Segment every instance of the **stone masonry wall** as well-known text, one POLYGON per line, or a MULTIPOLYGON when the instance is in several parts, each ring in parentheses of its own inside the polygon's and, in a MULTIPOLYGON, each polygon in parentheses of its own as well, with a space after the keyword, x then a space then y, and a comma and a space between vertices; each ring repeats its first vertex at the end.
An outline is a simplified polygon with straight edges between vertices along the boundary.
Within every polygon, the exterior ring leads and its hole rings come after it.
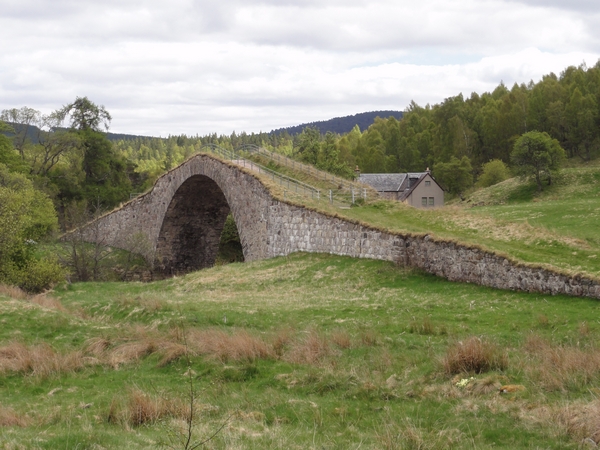
POLYGON ((320 252, 392 261, 400 265, 416 267, 452 281, 468 282, 497 288, 549 294, 562 294, 600 298, 600 283, 584 277, 562 275, 546 269, 529 267, 516 264, 503 257, 479 249, 441 241, 437 241, 428 236, 420 237, 384 232, 369 227, 280 202, 274 202, 271 208, 271 220, 269 224, 269 256, 285 255, 297 251, 320 252))
MULTIPOLYGON (((329 253, 354 257, 393 261, 397 264, 416 267, 453 281, 464 281, 497 288, 552 294, 562 294, 600 298, 600 283, 584 277, 562 275, 546 269, 528 267, 516 264, 503 257, 475 248, 436 240, 428 236, 420 237, 386 232, 284 202, 273 198, 265 186, 252 174, 206 155, 198 155, 160 178, 151 192, 132 201, 88 226, 90 241, 96 240, 97 236, 109 245, 131 249, 132 235, 143 233, 152 245, 146 257, 153 257, 160 236, 166 242, 160 245, 169 245, 168 233, 161 233, 167 209, 183 184, 192 177, 208 177, 222 192, 227 205, 212 205, 219 210, 230 208, 238 228, 246 261, 255 260, 284 255, 299 251, 329 253)), ((209 232, 220 236, 218 221, 201 221, 215 228, 209 232)), ((203 189, 191 189, 190 194, 202 201, 203 189)), ((170 214, 174 216, 190 218, 189 214, 170 214)), ((190 201, 181 203, 190 206, 190 201)))

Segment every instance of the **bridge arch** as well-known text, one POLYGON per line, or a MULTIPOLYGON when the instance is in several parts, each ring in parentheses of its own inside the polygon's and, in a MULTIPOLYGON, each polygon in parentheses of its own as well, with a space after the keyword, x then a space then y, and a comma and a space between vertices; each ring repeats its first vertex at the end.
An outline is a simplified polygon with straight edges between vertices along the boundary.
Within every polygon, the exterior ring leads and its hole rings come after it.
MULTIPOLYGON (((245 261, 267 258, 268 239, 267 235, 269 208, 273 200, 267 189, 250 173, 243 171, 236 165, 203 154, 195 156, 159 178, 151 191, 130 201, 121 208, 106 215, 95 222, 103 243, 141 253, 147 260, 155 262, 155 269, 166 274, 184 273, 213 265, 217 254, 220 236, 228 213, 232 214, 238 230, 245 261), (132 242, 139 242, 140 234, 148 244, 142 249, 134 249, 132 242)), ((94 226, 88 226, 89 241, 97 241, 99 236, 94 236, 94 226)))
POLYGON ((166 273, 177 273, 188 272, 212 266, 215 261, 219 246, 220 237, 230 208, 223 192, 215 181, 204 175, 191 175, 179 188, 175 193, 166 211, 157 240, 156 256, 158 269, 166 273))
POLYGON ((214 246, 229 210, 233 216, 240 236, 245 261, 252 261, 301 251, 327 253, 393 261, 399 264, 416 267, 451 280, 470 282, 498 288, 555 294, 559 293, 600 298, 600 281, 516 262, 505 257, 475 247, 436 239, 432 237, 392 232, 317 211, 274 198, 263 183, 251 173, 236 165, 205 154, 199 154, 159 178, 152 190, 84 227, 85 239, 141 253, 148 260, 159 262, 159 268, 171 273, 184 272, 212 264, 215 252, 214 246), (143 248, 135 247, 141 235, 149 244, 143 248))

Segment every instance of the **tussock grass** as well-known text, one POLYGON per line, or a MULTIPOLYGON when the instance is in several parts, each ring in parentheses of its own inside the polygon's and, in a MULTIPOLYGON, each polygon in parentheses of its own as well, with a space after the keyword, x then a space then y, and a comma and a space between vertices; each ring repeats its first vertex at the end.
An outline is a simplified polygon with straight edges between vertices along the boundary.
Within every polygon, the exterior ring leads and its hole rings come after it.
POLYGON ((31 418, 25 415, 20 414, 16 412, 12 408, 2 407, 0 404, 0 427, 26 427, 32 424, 33 422, 31 418))
POLYGON ((152 395, 140 389, 135 388, 130 390, 125 399, 118 397, 113 398, 106 414, 106 421, 109 423, 114 423, 126 426, 137 427, 156 424, 157 422, 166 418, 173 418, 187 420, 190 415, 190 408, 182 399, 164 395, 152 395))
POLYGON ((448 429, 428 429, 412 419, 406 418, 399 423, 394 422, 389 419, 379 428, 377 435, 381 448, 390 449, 438 450, 453 449, 462 444, 465 439, 465 434, 458 429, 454 428, 448 429))
POLYGON ((600 444, 600 400, 597 399, 589 403, 575 402, 557 408, 553 408, 548 411, 549 417, 549 421, 560 430, 575 440, 587 445, 590 441, 596 444, 600 444))
POLYGON ((478 337, 469 337, 463 341, 459 341, 449 347, 446 355, 442 360, 442 364, 445 372, 450 375, 464 373, 475 373, 479 374, 493 370, 504 370, 508 365, 508 359, 506 354, 498 345, 478 337))
POLYGON ((4 295, 14 299, 23 300, 27 299, 28 295, 26 292, 15 286, 7 285, 0 283, 0 295, 4 295))
POLYGON ((293 342, 288 353, 284 355, 284 359, 287 361, 299 364, 318 364, 323 362, 328 357, 334 354, 334 351, 329 343, 327 337, 315 330, 311 329, 306 332, 305 336, 293 342))
POLYGON ((250 362, 259 359, 266 359, 274 356, 274 352, 273 347, 260 338, 253 336, 245 330, 237 330, 231 334, 219 329, 211 329, 207 330, 190 330, 187 336, 186 342, 192 352, 196 354, 213 357, 223 362, 232 361, 243 361, 250 362))
POLYGON ((594 382, 600 381, 600 349, 595 347, 582 348, 569 345, 560 345, 552 344, 547 340, 536 335, 530 335, 524 345, 525 357, 522 363, 523 369, 528 376, 546 390, 557 390, 565 392, 573 388, 583 388, 594 382))
POLYGON ((59 300, 51 296, 46 293, 42 293, 29 298, 29 302, 36 304, 45 308, 58 310, 59 311, 65 312, 66 309, 59 300))
POLYGON ((12 342, 0 347, 0 373, 17 373, 35 376, 45 378, 56 375, 70 373, 79 370, 85 366, 82 352, 78 351, 69 352, 62 354, 55 351, 50 345, 45 343, 29 346, 19 342, 12 342))
POLYGON ((330 336, 330 340, 340 349, 347 349, 352 346, 351 337, 349 333, 343 330, 337 330, 332 332, 330 336))

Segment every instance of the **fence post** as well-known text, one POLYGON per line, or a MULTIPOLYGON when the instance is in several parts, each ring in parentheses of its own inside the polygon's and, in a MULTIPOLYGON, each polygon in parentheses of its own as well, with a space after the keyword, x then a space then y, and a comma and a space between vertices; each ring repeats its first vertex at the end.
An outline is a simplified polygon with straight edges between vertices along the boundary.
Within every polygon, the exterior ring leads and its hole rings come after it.
POLYGON ((332 190, 330 188, 329 193, 329 197, 330 203, 334 203, 333 202, 332 190))
POLYGON ((355 192, 353 188, 351 190, 352 204, 356 203, 355 202, 355 192))

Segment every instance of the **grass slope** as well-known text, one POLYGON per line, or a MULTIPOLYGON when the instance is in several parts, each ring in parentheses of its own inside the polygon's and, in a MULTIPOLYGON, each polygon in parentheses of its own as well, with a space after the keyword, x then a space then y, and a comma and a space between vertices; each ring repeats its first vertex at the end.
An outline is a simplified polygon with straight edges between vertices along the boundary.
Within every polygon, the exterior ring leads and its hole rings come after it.
POLYGON ((49 295, 28 298, 5 287, 0 294, 0 438, 3 448, 143 448, 164 446, 183 449, 192 390, 195 394, 192 435, 195 442, 217 435, 205 444, 209 448, 395 448, 444 449, 479 448, 577 448, 584 438, 600 442, 599 411, 600 353, 598 349, 600 304, 595 300, 508 292, 466 284, 452 283, 419 272, 403 270, 385 262, 324 255, 296 254, 286 258, 218 267, 155 283, 79 283, 66 286, 49 295))
POLYGON ((432 210, 416 209, 393 201, 378 201, 354 208, 342 210, 333 207, 324 202, 316 202, 305 199, 295 199, 300 203, 378 228, 404 233, 429 234, 438 238, 481 247, 507 256, 517 261, 554 268, 569 274, 579 273, 598 279, 600 274, 600 161, 585 167, 566 168, 552 186, 547 187, 539 194, 534 184, 516 179, 511 179, 492 187, 474 192, 467 201, 432 210))

